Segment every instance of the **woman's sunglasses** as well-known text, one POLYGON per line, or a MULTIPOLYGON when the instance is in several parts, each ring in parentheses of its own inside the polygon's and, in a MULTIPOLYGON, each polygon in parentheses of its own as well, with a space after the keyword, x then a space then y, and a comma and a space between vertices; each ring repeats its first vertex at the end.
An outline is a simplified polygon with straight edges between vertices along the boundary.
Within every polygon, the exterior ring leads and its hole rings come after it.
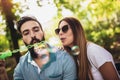
POLYGON ((62 32, 66 33, 67 32, 69 28, 68 29, 68 25, 64 25, 60 30, 60 28, 55 29, 55 33, 58 35, 60 31, 61 30, 62 30, 62 32))

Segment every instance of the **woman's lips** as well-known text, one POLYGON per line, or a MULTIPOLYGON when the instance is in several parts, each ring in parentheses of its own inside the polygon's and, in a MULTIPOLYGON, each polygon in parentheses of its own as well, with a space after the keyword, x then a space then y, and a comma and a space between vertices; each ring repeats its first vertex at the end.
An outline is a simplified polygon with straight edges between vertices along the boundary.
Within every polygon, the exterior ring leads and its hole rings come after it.
POLYGON ((61 38, 61 41, 64 42, 65 40, 65 38, 61 38))

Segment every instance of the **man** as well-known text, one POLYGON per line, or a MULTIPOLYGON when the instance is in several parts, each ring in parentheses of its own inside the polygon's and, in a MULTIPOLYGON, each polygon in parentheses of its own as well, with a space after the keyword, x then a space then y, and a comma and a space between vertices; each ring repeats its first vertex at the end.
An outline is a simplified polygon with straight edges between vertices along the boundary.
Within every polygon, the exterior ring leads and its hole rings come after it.
MULTIPOLYGON (((62 50, 56 49, 56 51, 52 52, 51 52, 48 50, 54 48, 48 45, 46 46, 50 49, 46 49, 42 50, 38 48, 40 47, 34 47, 28 48, 28 52, 23 56, 21 57, 19 62, 14 71, 14 80, 76 80, 76 67, 73 59, 69 54, 62 50), (44 57, 40 55, 42 53, 46 55, 44 56, 44 57), (45 57, 45 59, 43 58, 45 57)), ((33 45, 40 42, 45 40, 44 35, 44 33, 41 25, 38 20, 32 17, 25 16, 21 18, 17 23, 18 30, 22 36, 23 42, 24 42, 26 46, 33 45)))

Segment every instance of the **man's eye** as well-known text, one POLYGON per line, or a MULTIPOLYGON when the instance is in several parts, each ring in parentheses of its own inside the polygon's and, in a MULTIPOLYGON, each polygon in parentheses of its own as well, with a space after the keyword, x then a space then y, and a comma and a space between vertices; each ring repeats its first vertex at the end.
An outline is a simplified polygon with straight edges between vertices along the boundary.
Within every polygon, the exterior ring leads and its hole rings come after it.
POLYGON ((28 35, 30 33, 28 32, 24 32, 23 35, 28 35))
POLYGON ((36 26, 33 30, 35 31, 33 32, 38 32, 39 30, 38 26, 37 28, 36 26))

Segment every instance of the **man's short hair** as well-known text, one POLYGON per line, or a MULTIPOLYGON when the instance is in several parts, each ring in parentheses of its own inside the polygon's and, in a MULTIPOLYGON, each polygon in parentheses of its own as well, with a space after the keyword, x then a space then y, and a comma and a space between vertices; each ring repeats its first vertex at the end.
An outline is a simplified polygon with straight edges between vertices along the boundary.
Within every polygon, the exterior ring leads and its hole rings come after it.
POLYGON ((40 23, 36 18, 32 16, 33 17, 27 16, 23 16, 23 18, 22 16, 18 22, 17 20, 17 29, 19 33, 21 33, 20 29, 23 23, 27 22, 28 21, 36 21, 40 26, 40 27, 42 30, 43 31, 42 27, 40 23))

